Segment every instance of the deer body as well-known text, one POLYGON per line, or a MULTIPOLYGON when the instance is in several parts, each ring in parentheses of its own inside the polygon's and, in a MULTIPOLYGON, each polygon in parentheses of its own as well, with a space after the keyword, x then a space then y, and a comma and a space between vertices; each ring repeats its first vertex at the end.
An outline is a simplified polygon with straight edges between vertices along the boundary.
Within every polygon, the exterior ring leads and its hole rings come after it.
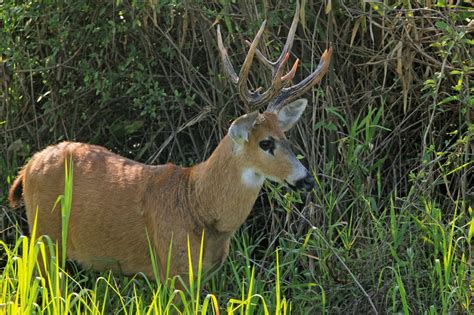
POLYGON ((165 271, 168 251, 172 239, 172 274, 181 274, 188 271, 187 240, 189 235, 193 261, 198 260, 202 231, 205 231, 203 268, 207 269, 220 264, 227 255, 230 239, 233 233, 243 222, 252 208, 261 186, 250 187, 235 180, 239 175, 239 167, 234 159, 222 156, 221 151, 229 145, 229 139, 224 139, 209 160, 190 168, 182 168, 171 164, 156 166, 149 166, 121 157, 101 147, 78 143, 65 142, 49 147, 35 155, 25 167, 20 176, 24 190, 24 198, 29 222, 33 222, 38 208, 37 233, 48 235, 54 240, 61 240, 61 215, 59 206, 53 209, 56 198, 64 192, 64 160, 71 155, 74 164, 73 199, 66 256, 96 270, 110 269, 127 274, 142 272, 153 278, 147 234, 158 259, 160 273, 165 271), (226 164, 223 172, 222 164, 226 164), (226 203, 221 199, 225 196, 226 203))
POLYGON ((198 265, 201 239, 204 232, 203 270, 210 270, 220 265, 228 255, 230 239, 249 215, 265 179, 269 179, 297 188, 311 189, 314 184, 313 178, 292 151, 284 133, 298 121, 307 104, 306 100, 296 98, 319 82, 327 71, 332 51, 326 50, 316 70, 307 78, 294 86, 288 86, 295 73, 297 61, 288 74, 282 74, 298 21, 299 2, 282 55, 275 63, 269 61, 256 49, 265 25, 265 21, 251 45, 239 77, 235 73, 228 57, 218 28, 218 44, 224 66, 232 82, 237 84, 242 98, 248 105, 268 104, 267 110, 261 114, 257 111, 239 117, 231 125, 227 134, 207 160, 192 167, 184 168, 171 164, 155 166, 145 165, 114 154, 102 147, 78 143, 65 142, 47 148, 33 156, 20 172, 10 190, 9 199, 13 207, 23 197, 31 230, 37 212, 37 233, 49 235, 53 241, 61 241, 61 215, 59 207, 53 208, 58 197, 64 190, 64 165, 67 158, 72 157, 74 170, 72 203, 68 235, 67 256, 85 266, 98 270, 113 270, 126 274, 142 273, 154 278, 150 254, 150 247, 157 260, 160 279, 165 280, 168 256, 172 257, 169 276, 188 274, 188 240, 194 267, 198 265), (248 90, 247 81, 250 65, 255 54, 263 62, 272 69, 272 86, 264 93, 248 90))

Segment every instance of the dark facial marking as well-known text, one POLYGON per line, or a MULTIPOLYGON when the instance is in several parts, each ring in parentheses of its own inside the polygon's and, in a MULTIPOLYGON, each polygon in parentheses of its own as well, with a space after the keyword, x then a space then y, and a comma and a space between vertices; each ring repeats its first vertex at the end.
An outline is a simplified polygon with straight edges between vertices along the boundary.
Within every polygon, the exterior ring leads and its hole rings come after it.
POLYGON ((274 155, 275 144, 275 140, 273 137, 269 137, 269 139, 266 139, 259 142, 259 145, 261 149, 268 152, 273 155, 274 155))

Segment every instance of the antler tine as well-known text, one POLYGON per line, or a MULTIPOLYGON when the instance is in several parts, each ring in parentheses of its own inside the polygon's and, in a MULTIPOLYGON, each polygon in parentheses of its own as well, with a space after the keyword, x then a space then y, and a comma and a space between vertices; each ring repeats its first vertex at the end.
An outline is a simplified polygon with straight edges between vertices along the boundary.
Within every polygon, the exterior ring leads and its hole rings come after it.
MULTIPOLYGON (((296 3, 296 11, 284 46, 280 55, 277 60, 273 62, 266 58, 261 51, 257 49, 256 52, 257 59, 261 62, 266 66, 271 69, 272 73, 272 80, 274 80, 278 70, 285 59, 287 54, 288 54, 292 47, 296 30, 298 25, 299 19, 300 5, 298 0, 296 3)), ((247 45, 251 46, 249 41, 245 41, 247 45)))
MULTIPOLYGON (((272 81, 276 80, 276 75, 279 69, 284 69, 284 65, 285 65, 287 61, 283 60, 280 61, 279 64, 277 62, 273 62, 269 60, 263 55, 259 49, 257 49, 255 53, 256 57, 267 67, 272 71, 272 81)), ((286 82, 284 83, 291 81, 293 78, 295 74, 299 60, 297 60, 293 65, 291 70, 285 76, 281 77, 281 81, 286 82)), ((247 40, 244 42, 249 46, 252 44, 247 40)), ((282 73, 281 71, 280 76, 282 73)))
POLYGON ((248 104, 254 105, 260 102, 260 94, 257 92, 253 92, 249 91, 248 86, 248 77, 255 52, 257 50, 257 46, 260 41, 266 25, 266 19, 262 24, 253 41, 252 42, 246 57, 240 71, 238 79, 238 89, 242 99, 248 104))
POLYGON ((239 79, 229 58, 226 50, 223 44, 222 36, 220 30, 220 25, 218 25, 217 28, 217 34, 218 46, 224 68, 230 79, 234 84, 238 83, 239 79))
POLYGON ((316 84, 320 82, 328 70, 333 50, 331 46, 325 50, 317 67, 316 70, 303 80, 297 84, 293 86, 287 88, 283 88, 279 95, 271 101, 266 111, 278 111, 280 108, 296 99, 307 91, 316 84))
MULTIPOLYGON (((284 47, 281 54, 278 59, 274 62, 275 68, 278 69, 278 68, 281 63, 285 58, 285 57, 291 49, 293 44, 294 38, 298 24, 299 20, 300 5, 299 1, 296 1, 296 11, 291 25, 290 28, 284 47)), ((272 73, 273 77, 275 74, 273 71, 272 73)))
POLYGON ((292 68, 283 78, 282 76, 282 81, 291 81, 294 77, 299 63, 299 59, 297 59, 292 67, 292 68))
POLYGON ((264 21, 250 46, 249 50, 240 71, 238 77, 228 56, 227 51, 224 46, 219 24, 217 28, 217 34, 218 46, 225 71, 232 82, 237 85, 241 99, 248 105, 254 106, 259 105, 268 100, 263 99, 259 89, 253 92, 249 90, 247 81, 251 65, 259 42, 266 26, 266 21, 264 21))

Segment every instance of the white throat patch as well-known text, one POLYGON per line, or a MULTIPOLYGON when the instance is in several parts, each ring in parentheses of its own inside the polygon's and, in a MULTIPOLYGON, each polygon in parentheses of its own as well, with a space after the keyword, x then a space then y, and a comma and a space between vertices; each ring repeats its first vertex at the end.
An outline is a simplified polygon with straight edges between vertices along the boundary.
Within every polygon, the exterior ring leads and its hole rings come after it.
POLYGON ((251 168, 245 168, 242 173, 241 176, 241 180, 243 184, 249 187, 260 187, 262 186, 265 179, 266 178, 262 175, 257 173, 255 169, 251 168))

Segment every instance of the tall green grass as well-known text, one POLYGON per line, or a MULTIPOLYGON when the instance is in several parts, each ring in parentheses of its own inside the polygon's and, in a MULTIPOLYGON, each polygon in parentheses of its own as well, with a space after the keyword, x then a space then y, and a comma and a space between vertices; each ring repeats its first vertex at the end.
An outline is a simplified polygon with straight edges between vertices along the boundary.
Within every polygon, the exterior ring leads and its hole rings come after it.
MULTIPOLYGON (((326 227, 312 227, 301 212, 301 198, 293 192, 282 193, 281 188, 269 185, 268 189, 277 202, 277 214, 291 221, 296 217, 302 220, 299 225, 308 229, 301 238, 297 234, 282 230, 272 244, 264 245, 268 240, 264 234, 248 234, 246 225, 237 232, 228 262, 206 282, 202 279, 202 242, 197 270, 192 270, 193 262, 189 255, 189 286, 181 290, 176 288, 177 278, 169 279, 164 283, 153 281, 140 274, 130 278, 110 273, 99 273, 78 269, 72 264, 66 265, 55 244, 48 237, 36 235, 36 220, 29 237, 19 236, 13 247, 1 241, 0 245, 5 252, 6 262, 0 277, 0 312, 8 314, 66 314, 70 313, 93 314, 121 313, 126 314, 280 314, 324 313, 354 305, 354 310, 364 309, 373 313, 421 313, 434 314, 469 313, 472 299, 469 284, 469 274, 472 236, 474 232, 474 213, 470 207, 463 211, 460 203, 455 200, 453 206, 457 206, 452 215, 443 214, 438 203, 422 198, 417 202, 392 195, 385 208, 377 209, 369 202, 364 204, 367 217, 348 216, 349 221, 337 219, 326 227)), ((63 216, 63 242, 67 235, 67 219, 71 211, 73 166, 67 162, 64 195, 60 197, 63 216)), ((311 193, 329 206, 324 215, 330 217, 332 200, 339 200, 336 191, 327 190, 320 181, 319 187, 311 193)))
POLYGON ((75 274, 71 268, 63 269, 55 257, 46 254, 56 246, 49 242, 44 242, 44 237, 37 238, 35 223, 30 237, 20 237, 15 247, 10 249, 4 242, 0 242, 7 255, 7 263, 1 274, 0 297, 0 314, 66 314, 70 313, 91 314, 110 314, 114 313, 137 314, 219 314, 223 311, 228 314, 268 314, 272 313, 287 314, 290 306, 285 297, 281 297, 279 281, 274 290, 275 298, 269 299, 256 290, 255 266, 251 267, 252 271, 249 278, 242 279, 243 289, 241 293, 234 292, 234 297, 222 301, 214 294, 205 292, 200 286, 201 269, 196 270, 196 274, 190 272, 190 287, 182 291, 174 289, 174 281, 163 284, 147 280, 141 274, 131 278, 104 273, 100 274, 84 271, 75 274), (52 260, 46 274, 40 274, 38 265, 48 258, 52 260))

